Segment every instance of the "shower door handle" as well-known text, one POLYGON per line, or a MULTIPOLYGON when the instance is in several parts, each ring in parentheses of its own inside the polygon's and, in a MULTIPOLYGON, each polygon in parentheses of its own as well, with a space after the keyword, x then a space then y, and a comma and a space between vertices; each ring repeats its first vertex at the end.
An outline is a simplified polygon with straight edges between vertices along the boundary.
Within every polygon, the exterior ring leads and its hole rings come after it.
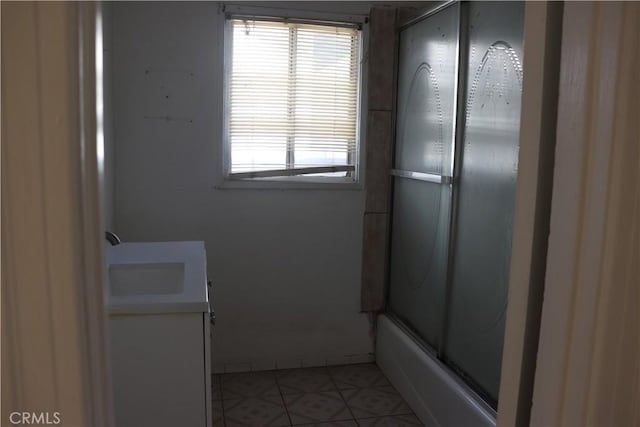
POLYGON ((391 169, 391 175, 393 176, 410 179, 440 184, 452 184, 454 178, 450 176, 439 175, 420 172, 408 171, 396 169, 391 169))

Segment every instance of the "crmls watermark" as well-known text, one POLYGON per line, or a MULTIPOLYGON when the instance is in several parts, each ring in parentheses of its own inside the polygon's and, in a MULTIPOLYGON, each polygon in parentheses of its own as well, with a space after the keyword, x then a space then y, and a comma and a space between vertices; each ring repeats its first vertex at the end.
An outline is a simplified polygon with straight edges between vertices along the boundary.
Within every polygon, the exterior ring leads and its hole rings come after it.
POLYGON ((11 412, 9 416, 9 421, 15 425, 56 425, 61 423, 61 412, 11 412))

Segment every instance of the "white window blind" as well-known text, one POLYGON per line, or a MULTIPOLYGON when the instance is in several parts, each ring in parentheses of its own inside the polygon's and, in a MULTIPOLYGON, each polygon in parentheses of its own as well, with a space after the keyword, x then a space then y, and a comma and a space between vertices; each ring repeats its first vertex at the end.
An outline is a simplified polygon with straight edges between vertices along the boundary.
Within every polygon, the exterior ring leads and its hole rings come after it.
POLYGON ((243 178, 298 175, 353 176, 357 159, 357 128, 360 45, 360 31, 355 28, 255 20, 231 19, 232 43, 230 74, 228 78, 228 104, 227 127, 230 158, 230 176, 243 178))

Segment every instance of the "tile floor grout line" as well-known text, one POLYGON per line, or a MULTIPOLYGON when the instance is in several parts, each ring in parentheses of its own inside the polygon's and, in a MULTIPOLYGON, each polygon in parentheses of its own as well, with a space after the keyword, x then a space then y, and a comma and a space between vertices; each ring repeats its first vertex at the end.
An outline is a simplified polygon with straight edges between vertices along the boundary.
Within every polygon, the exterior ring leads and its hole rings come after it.
POLYGON ((284 395, 281 388, 277 373, 277 367, 273 372, 278 390, 282 401, 285 412, 289 421, 289 425, 293 427, 293 424, 291 416, 289 412, 289 409, 286 402, 284 398, 284 395))
POLYGON ((225 374, 220 374, 219 379, 219 385, 218 383, 219 389, 220 397, 222 412, 222 417, 223 427, 226 427, 226 418, 224 404, 223 383, 223 375, 225 374))
MULTIPOLYGON (((416 417, 415 413, 405 400, 389 380, 379 368, 375 362, 367 363, 355 364, 354 365, 363 365, 370 364, 375 366, 379 370, 381 374, 388 383, 387 385, 383 385, 360 387, 353 385, 353 388, 345 389, 344 390, 351 390, 374 389, 378 388, 389 387, 400 397, 402 401, 408 408, 410 412, 408 413, 395 414, 391 414, 376 416, 363 417, 360 419, 376 419, 386 417, 393 417, 407 415, 412 415, 416 417)), ((352 415, 354 420, 359 427, 360 423, 351 410, 349 404, 343 394, 343 390, 339 388, 330 370, 329 369, 329 374, 331 379, 343 398, 349 410, 352 415)), ((343 367, 352 365, 338 365, 343 367)))
MULTIPOLYGON (((292 423, 280 387, 277 377, 277 369, 271 369, 264 371, 247 371, 246 374, 261 374, 272 373, 273 377, 278 393, 281 398, 282 407, 287 417, 289 423, 288 426, 291 427, 292 423)), ((242 395, 238 395, 235 399, 239 400, 240 402, 245 401, 248 399, 254 399, 261 400, 270 396, 274 396, 276 395, 264 394, 260 394, 252 396, 242 395)), ((224 416, 225 427, 226 427, 226 412, 224 416)), ((222 388, 222 382, 221 385, 222 388)))
MULTIPOLYGON (((402 400, 409 409, 412 412, 405 414, 398 414, 394 416, 403 415, 414 415, 417 419, 417 416, 413 410, 414 409, 410 407, 408 403, 396 388, 391 382, 387 376, 380 370, 382 374, 387 381, 388 382, 388 387, 391 387, 401 398, 402 400)), ((379 387, 387 387, 387 386, 376 386, 379 387)), ((373 362, 376 366, 375 362, 373 362)), ((375 417, 371 417, 369 418, 373 418, 375 417)), ((374 388, 376 387, 371 387, 374 388)))
MULTIPOLYGON (((293 393, 293 395, 298 394, 303 397, 306 394, 321 394, 326 392, 330 393, 334 392, 338 392, 338 394, 349 414, 351 418, 350 419, 334 420, 315 420, 311 422, 307 423, 299 424, 294 424, 291 418, 292 427, 293 426, 316 425, 326 423, 336 423, 348 421, 352 421, 358 425, 353 414, 340 390, 331 375, 329 366, 323 366, 316 367, 296 368, 299 369, 304 369, 311 370, 320 368, 325 371, 325 373, 329 379, 335 390, 327 391, 318 390, 309 392, 304 390, 299 390, 299 393, 293 393)), ((289 411, 288 407, 285 401, 285 405, 287 409, 287 413, 289 411)))
MULTIPOLYGON (((353 388, 342 389, 338 386, 338 382, 329 366, 317 367, 293 368, 299 370, 316 370, 320 368, 324 374, 328 376, 329 382, 335 390, 345 406, 351 418, 348 420, 327 420, 325 421, 317 420, 299 424, 294 424, 293 419, 286 401, 283 388, 282 379, 278 374, 287 371, 275 369, 267 371, 272 374, 288 420, 289 426, 308 426, 325 423, 333 423, 338 424, 344 422, 354 423, 357 426, 362 426, 348 402, 344 392, 354 390, 357 392, 363 389, 369 389, 384 388, 397 394, 410 412, 400 414, 372 415, 362 417, 363 420, 370 420, 379 419, 387 417, 394 418, 400 416, 413 416, 421 423, 413 411, 385 375, 381 372, 382 377, 389 383, 385 385, 359 387, 357 384, 344 383, 348 386, 353 386, 353 388)), ((219 374, 219 384, 220 400, 222 411, 222 423, 226 427, 227 423, 224 402, 224 388, 223 386, 225 374, 219 374)), ((308 393, 316 393, 323 394, 320 390, 313 392, 307 392, 305 387, 300 390, 301 395, 308 393)), ((342 369, 347 368, 351 365, 338 365, 333 368, 342 369)), ((376 367, 378 366, 374 363, 365 363, 376 367)))
MULTIPOLYGON (((330 379, 344 402, 347 409, 351 415, 353 420, 356 424, 357 426, 361 425, 358 422, 341 390, 338 386, 331 372, 331 370, 327 365, 326 369, 330 379)), ((347 365, 342 365, 345 366, 347 365)))

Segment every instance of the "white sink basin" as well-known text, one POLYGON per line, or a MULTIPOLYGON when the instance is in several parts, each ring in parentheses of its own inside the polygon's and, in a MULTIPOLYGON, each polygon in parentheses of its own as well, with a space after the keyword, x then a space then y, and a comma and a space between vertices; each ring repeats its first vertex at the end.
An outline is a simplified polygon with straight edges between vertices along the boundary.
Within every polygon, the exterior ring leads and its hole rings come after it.
POLYGON ((107 299, 109 312, 113 314, 197 312, 209 312, 207 284, 205 247, 203 242, 151 242, 149 243, 125 243, 107 248, 108 277, 107 299))

